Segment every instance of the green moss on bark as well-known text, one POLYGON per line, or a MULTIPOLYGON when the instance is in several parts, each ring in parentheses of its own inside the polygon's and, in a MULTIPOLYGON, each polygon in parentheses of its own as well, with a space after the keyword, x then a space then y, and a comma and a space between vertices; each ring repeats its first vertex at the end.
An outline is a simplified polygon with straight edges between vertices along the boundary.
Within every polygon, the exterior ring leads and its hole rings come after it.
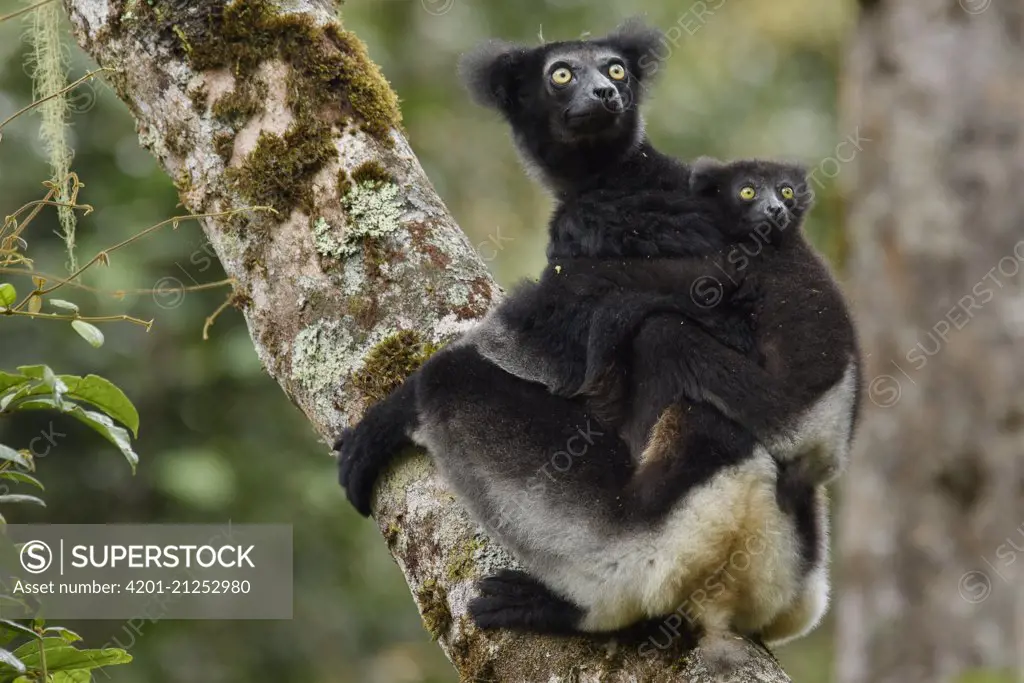
POLYGON ((343 169, 337 173, 336 189, 339 199, 345 196, 350 191, 353 186, 352 180, 349 177, 348 173, 343 169))
POLYGON ((320 110, 329 105, 344 105, 358 125, 381 141, 390 144, 389 130, 400 127, 401 119, 396 96, 377 66, 370 60, 365 46, 359 38, 336 23, 318 26, 309 15, 285 13, 270 0, 235 0, 225 5, 214 0, 202 0, 197 3, 181 3, 170 0, 156 0, 153 8, 167 38, 197 70, 226 68, 232 71, 240 83, 250 77, 262 62, 275 58, 284 60, 291 68, 288 84, 288 103, 297 116, 320 117, 320 110))
POLYGON ((367 161, 355 168, 352 173, 352 181, 359 184, 368 184, 377 186, 394 182, 394 176, 385 169, 383 165, 376 161, 367 161))
POLYGON ((422 616, 425 627, 435 641, 447 633, 453 622, 451 613, 447 603, 447 592, 432 579, 427 579, 417 593, 418 602, 420 603, 422 616))
POLYGON ((235 135, 227 132, 219 132, 214 135, 214 142, 215 150, 220 158, 221 158, 226 166, 229 163, 233 153, 235 135))
POLYGON ((293 208, 301 208, 309 212, 312 206, 312 177, 329 161, 337 156, 330 125, 319 122, 306 120, 297 122, 282 136, 261 132, 255 148, 248 154, 240 167, 227 169, 228 178, 248 201, 260 205, 270 205, 286 216, 293 208))
POLYGON ((213 104, 211 109, 212 113, 217 120, 238 130, 249 119, 262 111, 267 93, 266 85, 262 82, 248 79, 237 81, 234 90, 219 97, 213 104))
POLYGON ((371 402, 380 401, 388 395, 427 360, 439 347, 435 344, 423 340, 417 332, 410 330, 403 330, 385 339, 374 347, 367 356, 362 369, 352 375, 352 384, 371 402))
POLYGON ((479 535, 464 542, 457 549, 452 552, 447 568, 447 578, 453 582, 468 579, 473 577, 476 565, 475 558, 477 552, 486 546, 486 540, 479 535))

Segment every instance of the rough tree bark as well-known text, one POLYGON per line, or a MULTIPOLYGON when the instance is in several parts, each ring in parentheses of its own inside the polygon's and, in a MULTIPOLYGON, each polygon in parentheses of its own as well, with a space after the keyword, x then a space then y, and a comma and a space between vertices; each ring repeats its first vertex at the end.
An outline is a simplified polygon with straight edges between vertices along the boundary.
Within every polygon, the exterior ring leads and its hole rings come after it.
POLYGON ((850 278, 866 354, 866 415, 846 482, 839 519, 838 667, 840 683, 907 683, 949 681, 969 669, 1024 670, 1024 590, 1018 548, 1024 548, 1024 291, 1024 93, 1024 4, 1017 0, 879 0, 867 2, 846 64, 844 114, 871 142, 856 159, 849 204, 850 278))
MULTIPOLYGON (((99 64, 111 70, 112 83, 137 120, 140 138, 175 180, 185 205, 195 213, 214 213, 242 206, 273 205, 279 213, 255 212, 203 220, 203 226, 227 273, 238 281, 235 294, 262 363, 326 441, 404 377, 437 343, 446 341, 489 308, 501 293, 434 191, 402 135, 395 97, 356 37, 339 27, 333 5, 325 0, 298 0, 285 13, 267 0, 247 0, 226 5, 216 0, 64 0, 80 44, 99 64)), ((422 455, 411 455, 384 481, 375 518, 406 579, 427 626, 465 681, 710 681, 699 655, 680 658, 676 647, 642 657, 638 648, 613 647, 582 640, 557 640, 478 632, 464 615, 474 579, 509 559, 474 527, 422 455)), ((769 655, 751 645, 755 664, 729 680, 775 683, 789 680, 769 655)))

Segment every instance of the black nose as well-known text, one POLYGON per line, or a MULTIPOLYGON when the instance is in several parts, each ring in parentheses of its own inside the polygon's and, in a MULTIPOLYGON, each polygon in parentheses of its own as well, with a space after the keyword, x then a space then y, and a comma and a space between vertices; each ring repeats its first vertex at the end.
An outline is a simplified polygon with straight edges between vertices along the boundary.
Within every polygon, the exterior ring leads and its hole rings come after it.
POLYGON ((615 98, 617 94, 617 90, 613 87, 596 87, 593 92, 595 97, 603 102, 607 103, 615 98))
POLYGON ((768 208, 769 213, 774 217, 778 217, 783 214, 785 210, 783 206, 777 205, 773 205, 768 208))

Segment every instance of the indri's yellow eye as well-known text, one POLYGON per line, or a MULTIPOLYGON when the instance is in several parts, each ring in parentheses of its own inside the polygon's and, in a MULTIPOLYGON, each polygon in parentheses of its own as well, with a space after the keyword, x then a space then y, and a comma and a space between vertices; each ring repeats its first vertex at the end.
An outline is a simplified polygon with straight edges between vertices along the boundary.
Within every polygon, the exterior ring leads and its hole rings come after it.
POLYGON ((794 192, 793 188, 787 186, 783 186, 780 191, 781 196, 785 199, 790 199, 794 198, 794 192))
POLYGON ((751 186, 744 186, 739 192, 739 196, 744 200, 748 201, 754 199, 756 195, 756 190, 751 186))
POLYGON ((564 85, 569 83, 572 79, 572 72, 567 68, 563 67, 555 70, 551 75, 552 82, 558 85, 564 85))
POLYGON ((623 80, 626 76, 626 72, 624 68, 621 64, 614 64, 609 67, 608 73, 611 78, 615 80, 623 80))

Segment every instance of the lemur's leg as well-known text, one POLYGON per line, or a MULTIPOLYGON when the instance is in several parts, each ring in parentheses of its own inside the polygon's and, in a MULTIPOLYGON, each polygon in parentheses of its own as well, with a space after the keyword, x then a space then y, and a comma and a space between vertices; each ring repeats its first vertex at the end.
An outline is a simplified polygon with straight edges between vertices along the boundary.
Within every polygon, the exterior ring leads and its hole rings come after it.
MULTIPOLYGON (((724 314, 702 306, 687 294, 670 296, 645 292, 623 292, 609 296, 595 312, 592 319, 588 335, 585 379, 577 394, 599 395, 608 385, 608 373, 617 371, 621 374, 632 352, 634 339, 647 318, 661 314, 677 314, 681 319, 702 329, 720 344, 724 345, 740 354, 753 354, 755 343, 754 332, 748 320, 738 315, 724 314)), ((685 353, 685 349, 677 349, 676 354, 685 353)))
POLYGON ((783 644, 808 633, 820 622, 828 609, 830 587, 827 567, 821 566, 815 568, 807 577, 799 595, 794 603, 776 617, 761 634, 764 641, 772 646, 783 644))
POLYGON ((413 374, 401 386, 386 398, 370 407, 360 422, 355 427, 344 429, 333 448, 339 452, 339 480, 353 506, 364 516, 369 516, 373 492, 376 481, 391 462, 404 448, 412 444, 408 434, 419 424, 415 400, 417 375, 413 374))
POLYGON ((487 630, 503 628, 521 632, 561 636, 583 636, 604 641, 616 641, 621 645, 651 649, 656 644, 677 653, 689 652, 697 645, 699 633, 686 619, 661 616, 643 620, 621 629, 605 632, 589 632, 581 630, 578 625, 585 615, 584 610, 555 594, 528 574, 515 570, 503 570, 479 581, 477 585, 480 595, 469 602, 468 611, 477 627, 487 630), (670 641, 664 646, 659 644, 666 639, 670 641))
POLYGON ((645 320, 633 342, 632 356, 645 364, 642 384, 637 388, 645 402, 658 406, 677 399, 708 403, 751 432, 764 444, 787 455, 793 455, 786 438, 791 436, 792 421, 800 412, 794 402, 795 388, 788 387, 784 379, 775 379, 753 359, 725 346, 689 319, 681 315, 659 314, 645 320))
POLYGON ((800 554, 804 564, 802 582, 797 598, 768 624, 760 636, 773 646, 804 635, 815 627, 827 611, 830 588, 828 569, 829 561, 829 519, 830 511, 827 493, 823 485, 810 485, 805 478, 806 474, 796 463, 784 463, 779 465, 779 474, 777 486, 777 497, 780 510, 794 518, 800 546, 800 554))

